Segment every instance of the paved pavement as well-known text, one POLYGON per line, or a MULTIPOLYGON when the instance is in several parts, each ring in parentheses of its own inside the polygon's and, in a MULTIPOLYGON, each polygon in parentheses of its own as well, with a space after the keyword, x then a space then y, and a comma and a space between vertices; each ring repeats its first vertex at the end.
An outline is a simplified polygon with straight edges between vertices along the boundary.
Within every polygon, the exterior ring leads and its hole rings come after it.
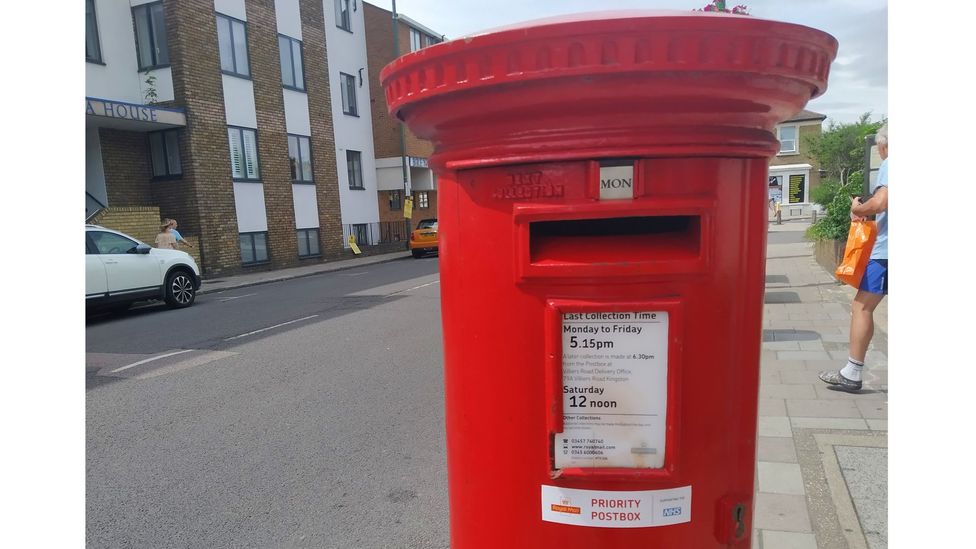
POLYGON ((812 245, 801 238, 810 222, 803 220, 770 225, 767 266, 757 459, 757 494, 755 510, 753 547, 765 549, 885 549, 887 545, 887 300, 883 301, 875 315, 876 331, 866 361, 864 389, 857 395, 831 390, 816 378, 819 371, 839 367, 847 358, 850 304, 854 289, 839 284, 813 260, 812 245))

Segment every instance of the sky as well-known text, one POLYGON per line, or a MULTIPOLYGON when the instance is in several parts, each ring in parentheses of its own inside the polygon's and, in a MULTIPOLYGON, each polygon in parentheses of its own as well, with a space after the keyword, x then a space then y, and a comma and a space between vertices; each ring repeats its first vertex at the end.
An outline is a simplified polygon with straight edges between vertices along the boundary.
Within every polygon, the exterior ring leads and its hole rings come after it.
MULTIPOLYGON (((828 119, 839 123, 854 122, 864 113, 870 112, 872 121, 886 118, 888 111, 888 55, 887 48, 888 26, 888 8, 886 0, 818 0, 810 3, 782 0, 738 0, 727 5, 742 3, 748 6, 750 14, 756 17, 805 25, 832 34, 839 41, 839 52, 831 68, 827 93, 807 104, 806 108, 826 115, 828 119)), ((397 0, 398 12, 452 39, 489 29, 530 20, 572 13, 594 11, 594 1, 586 0, 397 0)), ((688 11, 703 7, 709 0, 605 0, 598 5, 600 10, 639 9, 688 11)), ((370 0, 369 3, 390 10, 391 0, 370 0)))

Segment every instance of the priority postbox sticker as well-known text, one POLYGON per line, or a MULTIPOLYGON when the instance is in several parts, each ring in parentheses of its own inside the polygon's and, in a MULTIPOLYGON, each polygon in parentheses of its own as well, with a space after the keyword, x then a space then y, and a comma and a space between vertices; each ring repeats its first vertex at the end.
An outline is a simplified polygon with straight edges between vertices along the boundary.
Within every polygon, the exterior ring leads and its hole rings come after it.
POLYGON ((691 486, 661 490, 639 491, 604 491, 573 489, 545 485, 541 485, 542 521, 590 527, 625 528, 656 527, 691 522, 691 486))
POLYGON ((562 386, 564 431, 553 435, 553 452, 556 469, 574 467, 598 467, 663 468, 666 442, 669 314, 665 311, 638 311, 634 312, 594 312, 562 313, 562 386))

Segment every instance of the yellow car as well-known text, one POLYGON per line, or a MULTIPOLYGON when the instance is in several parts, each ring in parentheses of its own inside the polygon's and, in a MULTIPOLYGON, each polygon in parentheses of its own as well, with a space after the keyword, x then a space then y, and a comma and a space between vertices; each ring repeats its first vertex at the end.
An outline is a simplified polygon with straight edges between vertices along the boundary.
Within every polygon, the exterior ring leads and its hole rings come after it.
POLYGON ((409 245, 413 257, 418 258, 429 252, 437 253, 438 247, 437 219, 423 219, 418 223, 417 227, 411 234, 409 245))

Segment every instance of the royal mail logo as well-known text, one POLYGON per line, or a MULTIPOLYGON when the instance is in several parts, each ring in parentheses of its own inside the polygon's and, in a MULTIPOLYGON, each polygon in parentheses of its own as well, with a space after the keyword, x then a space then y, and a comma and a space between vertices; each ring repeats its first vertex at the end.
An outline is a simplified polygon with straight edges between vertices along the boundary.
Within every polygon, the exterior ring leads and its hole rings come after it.
POLYGON ((555 512, 574 514, 578 515, 581 514, 581 508, 571 505, 572 501, 568 498, 561 498, 560 504, 551 504, 551 510, 555 512))
POLYGON ((663 508, 663 517, 670 517, 677 516, 681 515, 682 511, 681 507, 672 507, 668 508, 663 508))

